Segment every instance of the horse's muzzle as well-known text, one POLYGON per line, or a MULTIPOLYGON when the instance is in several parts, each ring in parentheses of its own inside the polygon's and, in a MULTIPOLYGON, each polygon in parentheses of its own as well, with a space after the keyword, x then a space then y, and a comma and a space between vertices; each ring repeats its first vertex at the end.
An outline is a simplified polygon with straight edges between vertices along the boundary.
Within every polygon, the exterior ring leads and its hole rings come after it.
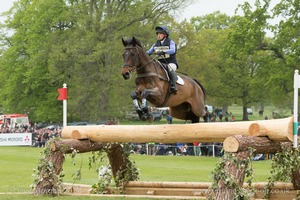
POLYGON ((122 75, 125 80, 130 79, 131 75, 132 74, 128 71, 124 73, 122 73, 122 75))

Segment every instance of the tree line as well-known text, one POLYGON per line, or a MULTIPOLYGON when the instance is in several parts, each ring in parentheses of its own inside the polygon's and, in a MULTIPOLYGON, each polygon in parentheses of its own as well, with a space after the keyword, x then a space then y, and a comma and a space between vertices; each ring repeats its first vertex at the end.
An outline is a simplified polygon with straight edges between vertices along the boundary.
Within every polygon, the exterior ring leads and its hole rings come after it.
POLYGON ((253 6, 247 2, 236 7, 239 14, 229 16, 218 11, 207 15, 194 17, 189 20, 179 20, 177 14, 191 1, 171 0, 150 1, 146 0, 125 0, 121 1, 91 0, 17 0, 11 9, 4 14, 8 19, 1 24, 0 47, 0 105, 5 113, 27 113, 32 121, 49 121, 58 122, 62 121, 62 103, 57 100, 57 91, 64 83, 68 83, 68 121, 84 120, 97 122, 98 120, 124 116, 125 111, 133 109, 129 94, 134 88, 134 80, 124 81, 120 73, 123 62, 122 57, 123 49, 121 39, 134 36, 142 41, 146 50, 157 40, 154 29, 158 25, 167 25, 171 32, 170 37, 175 40, 178 46, 177 58, 180 66, 177 73, 183 72, 200 81, 207 90, 207 102, 225 108, 233 103, 237 103, 243 106, 243 120, 248 120, 246 107, 271 105, 289 108, 293 106, 293 75, 298 63, 300 51, 299 29, 300 23, 298 14, 300 10, 299 1, 282 0, 272 8, 269 0, 257 0, 253 6), (270 19, 280 18, 278 23, 270 23, 270 19))

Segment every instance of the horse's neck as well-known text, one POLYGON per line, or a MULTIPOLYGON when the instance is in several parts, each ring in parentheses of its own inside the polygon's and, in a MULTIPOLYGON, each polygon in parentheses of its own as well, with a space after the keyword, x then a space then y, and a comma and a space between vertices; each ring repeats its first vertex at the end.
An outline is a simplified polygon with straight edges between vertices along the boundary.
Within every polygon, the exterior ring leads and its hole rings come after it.
POLYGON ((141 61, 141 65, 139 67, 140 69, 136 72, 141 73, 147 73, 156 72, 160 71, 160 66, 157 65, 159 64, 154 61, 155 60, 149 59, 150 60, 146 59, 142 62, 141 61))

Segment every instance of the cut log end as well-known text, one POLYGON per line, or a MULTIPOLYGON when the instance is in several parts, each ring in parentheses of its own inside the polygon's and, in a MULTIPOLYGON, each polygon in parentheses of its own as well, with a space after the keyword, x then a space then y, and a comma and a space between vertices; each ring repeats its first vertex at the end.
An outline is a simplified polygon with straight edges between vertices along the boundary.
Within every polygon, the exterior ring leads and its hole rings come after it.
POLYGON ((234 137, 230 136, 231 137, 227 137, 224 141, 223 145, 224 151, 231 152, 237 152, 239 148, 239 144, 238 140, 234 137))
POLYGON ((72 140, 73 139, 81 139, 81 135, 79 130, 73 130, 71 133, 72 140))
POLYGON ((254 123, 250 125, 249 128, 249 134, 252 135, 257 136, 255 135, 259 134, 260 128, 258 124, 256 123, 254 123))
POLYGON ((267 133, 266 129, 257 123, 254 123, 250 125, 249 128, 249 135, 252 136, 266 136, 267 134, 267 133))

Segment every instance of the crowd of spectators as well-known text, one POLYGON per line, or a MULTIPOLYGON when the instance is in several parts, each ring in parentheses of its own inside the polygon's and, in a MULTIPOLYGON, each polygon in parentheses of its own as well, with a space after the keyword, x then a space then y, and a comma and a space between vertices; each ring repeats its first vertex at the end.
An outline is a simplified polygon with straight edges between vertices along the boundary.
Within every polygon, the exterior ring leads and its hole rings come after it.
POLYGON ((133 148, 132 152, 131 153, 139 154, 152 155, 166 155, 187 156, 218 156, 218 157, 223 155, 222 149, 224 144, 220 143, 203 143, 195 142, 193 143, 182 143, 166 144, 158 143, 136 144, 132 144, 133 148))
POLYGON ((53 126, 39 127, 38 124, 30 125, 25 125, 21 124, 19 125, 15 125, 15 127, 10 127, 4 124, 0 126, 0 132, 1 134, 14 133, 32 133, 32 146, 37 147, 44 147, 46 142, 51 138, 56 137, 61 137, 61 127, 59 126, 53 126))

